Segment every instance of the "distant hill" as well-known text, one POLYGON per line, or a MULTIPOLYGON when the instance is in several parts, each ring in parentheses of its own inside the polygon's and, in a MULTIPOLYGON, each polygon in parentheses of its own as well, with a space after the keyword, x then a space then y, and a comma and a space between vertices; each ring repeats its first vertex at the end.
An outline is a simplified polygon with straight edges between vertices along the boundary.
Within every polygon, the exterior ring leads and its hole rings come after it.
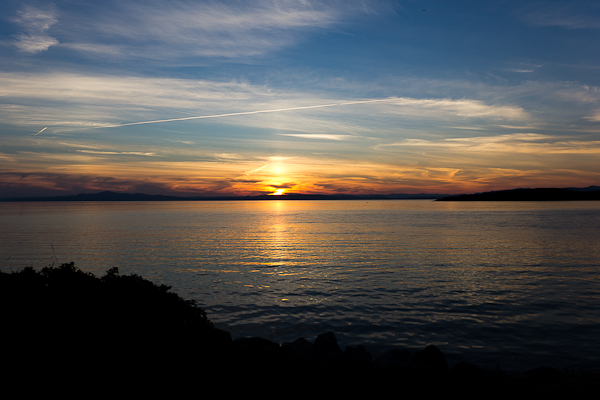
POLYGON ((439 194, 389 194, 385 195, 377 194, 358 195, 346 194, 323 195, 317 194, 286 194, 277 196, 268 194, 253 196, 218 196, 202 197, 198 196, 192 197, 157 195, 151 195, 140 193, 133 194, 109 191, 88 194, 82 193, 76 195, 41 197, 24 197, 0 199, 4 202, 60 201, 228 201, 251 200, 359 200, 410 199, 427 199, 441 201, 562 201, 585 200, 600 200, 600 186, 590 186, 585 188, 538 188, 532 189, 526 188, 470 194, 455 195, 439 194))
POLYGON ((238 200, 354 200, 401 199, 429 199, 433 200, 448 196, 447 194, 395 194, 381 195, 377 194, 367 195, 356 195, 340 194, 330 195, 308 194, 288 194, 276 196, 272 195, 242 196, 229 196, 191 197, 156 195, 150 195, 139 193, 133 194, 108 191, 104 191, 99 193, 87 194, 82 193, 75 195, 43 197, 24 197, 0 199, 0 201, 9 202, 53 201, 215 201, 238 200))
POLYGON ((591 186, 586 188, 536 188, 532 189, 526 188, 509 190, 485 192, 481 193, 450 196, 437 199, 437 201, 570 201, 593 200, 600 200, 600 186, 591 186))

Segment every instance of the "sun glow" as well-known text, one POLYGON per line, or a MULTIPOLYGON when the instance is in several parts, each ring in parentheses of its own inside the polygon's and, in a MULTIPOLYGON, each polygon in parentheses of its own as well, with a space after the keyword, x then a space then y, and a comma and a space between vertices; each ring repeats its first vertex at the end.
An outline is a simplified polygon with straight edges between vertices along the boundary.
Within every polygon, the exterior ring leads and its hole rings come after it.
POLYGON ((273 195, 283 195, 285 191, 285 189, 281 188, 280 189, 276 189, 274 193, 271 194, 273 195))

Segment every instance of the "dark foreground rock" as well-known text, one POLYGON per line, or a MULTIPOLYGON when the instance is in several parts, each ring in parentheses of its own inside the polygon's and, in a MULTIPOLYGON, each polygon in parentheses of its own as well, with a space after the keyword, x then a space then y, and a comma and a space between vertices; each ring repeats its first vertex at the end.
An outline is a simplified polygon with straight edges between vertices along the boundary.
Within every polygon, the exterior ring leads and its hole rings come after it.
POLYGON ((259 394, 268 397, 330 395, 400 395, 445 395, 453 393, 493 396, 512 395, 550 395, 555 396, 596 395, 600 389, 600 375, 596 372, 565 372, 550 368, 539 368, 518 376, 496 371, 486 371, 471 363, 462 362, 450 368, 442 351, 433 345, 413 354, 407 349, 394 349, 374 359, 364 346, 348 347, 342 351, 333 332, 323 333, 313 342, 300 338, 290 343, 279 344, 262 338, 242 338, 233 340, 228 332, 215 329, 197 303, 183 300, 163 285, 158 286, 136 275, 122 276, 113 268, 100 279, 76 269, 71 263, 55 268, 46 268, 39 272, 29 269, 10 274, 0 273, 0 298, 2 306, 2 373, 5 391, 17 389, 20 395, 59 393, 65 395, 161 395, 194 397, 259 394))

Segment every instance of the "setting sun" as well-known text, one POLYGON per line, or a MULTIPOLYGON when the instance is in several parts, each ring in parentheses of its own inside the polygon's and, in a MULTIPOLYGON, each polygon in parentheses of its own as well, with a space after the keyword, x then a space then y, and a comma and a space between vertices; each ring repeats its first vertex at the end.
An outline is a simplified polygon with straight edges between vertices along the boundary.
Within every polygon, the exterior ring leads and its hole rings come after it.
POLYGON ((283 195, 285 191, 285 189, 281 188, 280 189, 276 189, 274 193, 271 194, 273 195, 283 195))

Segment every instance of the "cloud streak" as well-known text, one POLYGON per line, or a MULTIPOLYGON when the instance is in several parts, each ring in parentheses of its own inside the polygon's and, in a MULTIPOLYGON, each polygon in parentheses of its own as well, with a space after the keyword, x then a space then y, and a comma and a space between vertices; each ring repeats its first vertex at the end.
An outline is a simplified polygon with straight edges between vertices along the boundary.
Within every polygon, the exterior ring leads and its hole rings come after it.
POLYGON ((48 127, 45 127, 39 131, 35 134, 32 136, 36 136, 40 134, 45 131, 48 127))
POLYGON ((260 110, 231 113, 197 116, 186 117, 158 120, 147 121, 119 124, 103 126, 105 128, 111 128, 136 125, 150 124, 171 122, 191 120, 213 118, 218 118, 235 116, 282 112, 289 111, 312 109, 321 108, 343 106, 349 105, 391 101, 396 100, 395 98, 364 100, 348 102, 324 104, 319 105, 303 106, 274 109, 260 110))

